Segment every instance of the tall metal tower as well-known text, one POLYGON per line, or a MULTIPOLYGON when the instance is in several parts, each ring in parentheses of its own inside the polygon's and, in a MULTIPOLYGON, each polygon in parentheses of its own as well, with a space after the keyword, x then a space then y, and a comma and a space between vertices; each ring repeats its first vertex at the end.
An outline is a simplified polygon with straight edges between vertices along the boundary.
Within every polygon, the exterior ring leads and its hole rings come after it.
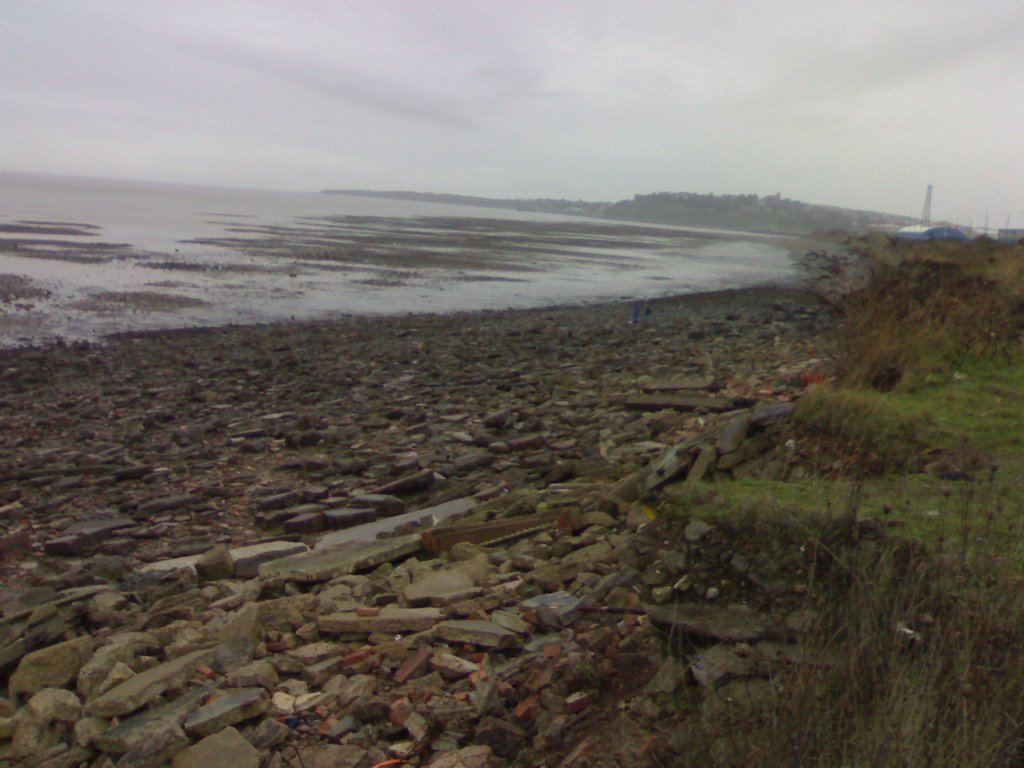
POLYGON ((922 216, 921 223, 923 226, 927 226, 931 224, 931 213, 932 191, 932 184, 928 184, 927 189, 922 216))

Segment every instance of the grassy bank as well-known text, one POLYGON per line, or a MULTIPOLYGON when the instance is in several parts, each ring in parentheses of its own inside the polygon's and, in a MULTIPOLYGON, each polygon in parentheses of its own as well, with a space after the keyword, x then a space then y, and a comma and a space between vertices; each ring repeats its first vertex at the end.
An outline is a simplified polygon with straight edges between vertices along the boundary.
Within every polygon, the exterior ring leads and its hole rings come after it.
POLYGON ((875 237, 853 244, 871 260, 871 279, 846 299, 840 331, 826 343, 832 365, 830 382, 811 388, 800 401, 788 446, 805 469, 785 482, 750 479, 670 489, 664 508, 747 531, 762 547, 798 550, 806 559, 799 572, 807 587, 806 608, 818 618, 818 630, 800 640, 793 656, 803 660, 769 676, 768 694, 747 706, 741 722, 726 722, 704 712, 691 765, 856 766, 1006 766, 1024 764, 1024 530, 1024 245, 1002 246, 990 242, 906 244, 875 237), (799 548, 791 534, 801 530, 799 548))

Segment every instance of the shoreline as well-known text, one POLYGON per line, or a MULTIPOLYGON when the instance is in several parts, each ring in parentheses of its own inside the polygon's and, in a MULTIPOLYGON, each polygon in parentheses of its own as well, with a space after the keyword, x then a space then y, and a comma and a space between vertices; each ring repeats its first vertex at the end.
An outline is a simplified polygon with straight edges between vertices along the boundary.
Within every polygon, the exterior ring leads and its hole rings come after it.
MULTIPOLYGON (((217 213, 181 215, 166 222, 153 218, 112 223, 110 232, 100 211, 83 218, 70 202, 65 216, 14 221, 0 237, 0 342, 5 346, 40 345, 59 338, 98 340, 110 334, 130 330, 229 325, 339 316, 473 311, 496 307, 513 309, 637 300, 799 279, 801 256, 792 238, 767 238, 747 233, 710 233, 637 224, 466 217, 455 208, 448 216, 423 217, 418 209, 387 208, 373 215, 339 206, 307 215, 298 210, 260 211, 240 222, 217 213), (55 234, 71 231, 70 219, 94 222, 75 225, 66 242, 55 234), (93 235, 104 242, 87 243, 93 235)), ((225 198, 214 203, 245 208, 251 201, 225 198)))
MULTIPOLYGON (((9 338, 0 345, 0 349, 57 348, 73 344, 101 345, 121 336, 135 337, 196 331, 311 323, 345 322, 360 319, 375 323, 394 317, 466 316, 516 312, 540 312, 560 309, 575 310, 595 307, 628 306, 634 302, 650 305, 683 301, 690 297, 719 294, 738 295, 745 291, 778 290, 791 291, 812 290, 819 275, 824 273, 809 255, 813 248, 824 244, 819 239, 789 239, 782 246, 787 250, 794 272, 790 275, 766 279, 744 286, 681 291, 667 288, 664 294, 640 294, 631 297, 581 296, 524 306, 508 306, 462 309, 443 306, 436 310, 415 308, 403 311, 328 310, 303 317, 243 319, 239 322, 178 318, 166 319, 172 325, 144 328, 117 328, 92 334, 67 337, 60 333, 60 326, 49 331, 42 330, 61 311, 54 309, 34 309, 29 302, 50 299, 50 291, 36 287, 34 281, 15 275, 0 275, 0 300, 9 306, 30 311, 8 317, 21 325, 19 330, 8 329, 9 338), (15 338, 19 331, 25 335, 15 338)), ((100 298, 93 299, 94 311, 108 314, 157 315, 178 309, 188 312, 190 307, 207 303, 188 296, 165 296, 144 291, 122 295, 110 294, 109 306, 100 298)))

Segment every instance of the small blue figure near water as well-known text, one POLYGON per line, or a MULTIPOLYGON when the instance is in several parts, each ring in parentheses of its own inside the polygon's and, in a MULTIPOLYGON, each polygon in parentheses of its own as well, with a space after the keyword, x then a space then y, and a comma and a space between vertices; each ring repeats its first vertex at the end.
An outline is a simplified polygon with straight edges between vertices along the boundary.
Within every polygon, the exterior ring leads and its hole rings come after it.
POLYGON ((640 303, 635 301, 632 305, 632 317, 631 322, 634 326, 640 322, 640 303))

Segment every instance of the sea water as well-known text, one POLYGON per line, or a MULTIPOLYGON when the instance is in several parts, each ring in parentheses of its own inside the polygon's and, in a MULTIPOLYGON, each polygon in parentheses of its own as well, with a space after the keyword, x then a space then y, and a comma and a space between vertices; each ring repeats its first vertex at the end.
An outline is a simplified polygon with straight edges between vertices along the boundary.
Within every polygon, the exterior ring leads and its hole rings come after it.
POLYGON ((626 223, 532 212, 347 195, 221 188, 0 172, 0 230, 0 275, 20 275, 48 294, 17 306, 0 304, 0 344, 67 338, 93 338, 116 331, 260 322, 354 314, 463 311, 637 299, 785 281, 795 278, 796 268, 781 240, 765 236, 626 223), (73 234, 34 233, 45 224, 65 225, 73 234), (147 302, 153 296, 180 302, 147 302))

